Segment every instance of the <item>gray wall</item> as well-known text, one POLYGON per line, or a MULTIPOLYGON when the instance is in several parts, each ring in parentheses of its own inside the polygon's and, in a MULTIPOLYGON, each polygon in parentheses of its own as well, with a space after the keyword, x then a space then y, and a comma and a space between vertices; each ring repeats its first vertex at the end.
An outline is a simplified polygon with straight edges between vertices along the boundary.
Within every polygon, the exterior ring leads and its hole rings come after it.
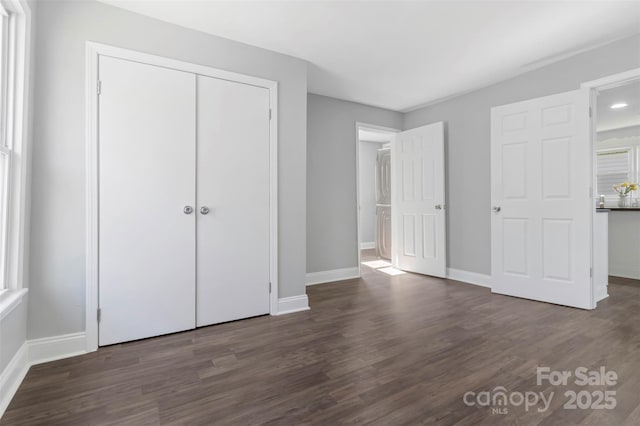
POLYGON ((383 143, 360 141, 358 155, 359 186, 360 222, 360 243, 366 243, 375 242, 376 193, 375 180, 375 169, 378 149, 382 149, 383 143))
POLYGON ((447 175, 448 265, 453 268, 490 275, 491 264, 490 255, 490 113, 491 107, 576 89, 583 82, 640 67, 640 36, 635 36, 566 59, 477 91, 405 114, 403 129, 409 129, 434 122, 443 121, 447 123, 447 146, 448 154, 447 175))
POLYGON ((28 337, 35 338, 83 331, 85 311, 85 190, 85 42, 89 40, 279 81, 279 297, 304 294, 306 207, 306 62, 293 58, 155 20, 94 1, 70 2, 47 1, 39 4, 36 44, 37 53, 36 102, 33 156, 30 287, 28 337))
POLYGON ((358 251, 356 225, 356 136, 355 123, 359 122, 400 129, 402 125, 402 114, 382 109, 313 94, 309 94, 307 109, 307 253, 307 273, 358 266, 358 251))

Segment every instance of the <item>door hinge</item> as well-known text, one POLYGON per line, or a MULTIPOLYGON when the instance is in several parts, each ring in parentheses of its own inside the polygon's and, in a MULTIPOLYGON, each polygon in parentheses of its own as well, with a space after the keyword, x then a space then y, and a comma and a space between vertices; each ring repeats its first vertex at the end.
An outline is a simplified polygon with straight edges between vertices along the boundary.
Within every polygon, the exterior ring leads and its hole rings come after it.
POLYGON ((593 277, 593 268, 590 268, 590 277, 593 277))
POLYGON ((269 293, 273 292, 272 291, 272 284, 273 283, 269 282, 269 293))
POLYGON ((101 80, 98 80, 97 83, 97 94, 100 95, 101 93, 101 80))
POLYGON ((269 120, 273 119, 272 118, 272 111, 273 110, 269 109, 269 120))
POLYGON ((101 320, 101 310, 99 307, 97 310, 97 321, 100 322, 101 320))

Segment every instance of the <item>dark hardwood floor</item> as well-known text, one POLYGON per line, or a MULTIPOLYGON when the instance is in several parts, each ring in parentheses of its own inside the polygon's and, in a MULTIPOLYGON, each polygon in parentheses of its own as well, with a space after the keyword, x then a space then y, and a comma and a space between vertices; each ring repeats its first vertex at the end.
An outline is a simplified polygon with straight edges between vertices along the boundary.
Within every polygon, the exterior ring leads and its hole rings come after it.
POLYGON ((265 316, 162 337, 102 348, 97 352, 32 367, 0 423, 4 425, 30 425, 283 424, 332 424, 551 425, 640 425, 640 282, 611 279, 610 296, 593 312, 491 294, 487 288, 410 274, 392 277, 364 266, 362 279, 308 287, 311 311, 276 317, 265 316), (464 393, 490 391, 501 385, 510 396, 514 392, 555 392, 548 410, 539 413, 542 403, 526 411, 524 406, 507 405, 508 414, 494 413, 491 407, 464 405, 464 393), (601 365, 620 376, 615 386, 579 386, 571 381, 568 386, 536 385, 536 366, 546 366, 553 370, 598 369, 601 365), (564 409, 566 390, 615 390, 616 409, 564 409))

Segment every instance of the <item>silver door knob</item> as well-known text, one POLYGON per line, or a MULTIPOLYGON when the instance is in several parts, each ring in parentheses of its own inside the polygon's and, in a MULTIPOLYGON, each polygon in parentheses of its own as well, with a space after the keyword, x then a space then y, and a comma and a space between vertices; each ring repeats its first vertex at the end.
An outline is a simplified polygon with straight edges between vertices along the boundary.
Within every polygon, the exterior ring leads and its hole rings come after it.
POLYGON ((194 212, 192 211, 194 210, 192 206, 185 206, 183 210, 184 213, 188 215, 194 212))
POLYGON ((499 206, 495 206, 491 209, 495 212, 496 212, 496 213, 501 211, 501 207, 499 206))
POLYGON ((200 213, 203 215, 207 215, 210 211, 210 209, 208 207, 204 206, 202 208, 201 206, 200 213))
POLYGON ((442 205, 438 204, 439 205, 435 205, 435 209, 438 210, 442 210, 442 205))

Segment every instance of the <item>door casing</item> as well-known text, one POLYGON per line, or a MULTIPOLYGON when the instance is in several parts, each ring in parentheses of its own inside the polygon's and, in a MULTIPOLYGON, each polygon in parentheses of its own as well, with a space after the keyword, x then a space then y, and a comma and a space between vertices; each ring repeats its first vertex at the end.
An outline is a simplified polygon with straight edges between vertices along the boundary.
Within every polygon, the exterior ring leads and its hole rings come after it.
MULTIPOLYGON (((597 138, 597 95, 599 91, 623 85, 640 79, 640 68, 634 69, 582 83, 581 88, 590 90, 590 149, 592 153, 592 168, 591 172, 592 176, 592 193, 594 201, 597 194, 595 193, 597 186, 595 145, 597 138)), ((596 211, 594 205, 592 221, 594 225, 591 229, 592 253, 591 266, 595 265, 596 250, 592 247, 595 236, 596 211)), ((599 301, 596 292, 596 287, 592 282, 592 294, 593 308, 596 308, 599 301)))
POLYGON ((360 184, 359 171, 360 145, 359 130, 370 130, 385 133, 395 134, 401 131, 398 129, 381 126, 359 122, 355 122, 355 165, 356 187, 356 245, 358 264, 358 279, 361 275, 361 251, 360 247, 361 239, 360 224, 361 220, 360 215, 360 184))

